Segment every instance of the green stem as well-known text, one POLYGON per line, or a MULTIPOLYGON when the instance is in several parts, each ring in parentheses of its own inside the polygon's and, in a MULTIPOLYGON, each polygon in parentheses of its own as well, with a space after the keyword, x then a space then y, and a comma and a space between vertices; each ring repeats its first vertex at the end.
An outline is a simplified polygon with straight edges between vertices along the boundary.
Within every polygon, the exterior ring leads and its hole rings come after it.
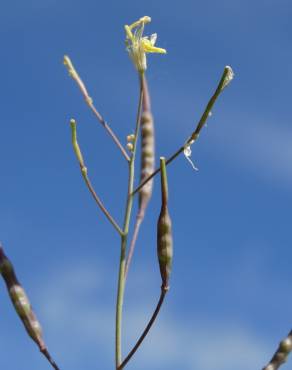
POLYGON ((124 222, 123 233, 121 237, 121 249, 119 267, 118 287, 116 309, 116 328, 115 347, 116 369, 118 369, 122 361, 122 313, 124 297, 125 285, 125 275, 126 253, 127 244, 131 214, 133 202, 133 195, 134 179, 135 159, 137 144, 137 139, 140 126, 140 119, 141 115, 143 94, 142 85, 141 80, 142 82, 143 75, 140 74, 140 92, 137 116, 136 122, 135 135, 135 139, 134 139, 132 156, 130 158, 129 165, 128 188, 126 207, 124 222))
POLYGON ((121 239, 121 246, 120 263, 119 270, 118 291, 117 295, 116 316, 116 326, 115 347, 116 351, 115 355, 116 361, 116 369, 118 369, 120 362, 121 364, 122 354, 121 342, 122 326, 122 310, 123 306, 124 288, 125 287, 124 280, 125 262, 127 238, 125 235, 121 239))
POLYGON ((128 162, 130 159, 125 149, 122 145, 119 140, 110 127, 93 104, 93 100, 90 96, 84 83, 78 73, 69 57, 66 54, 64 57, 64 64, 68 70, 69 74, 77 84, 85 100, 85 101, 94 114, 98 120, 108 133, 120 150, 123 155, 128 162))
POLYGON ((84 180, 87 186, 95 201, 101 210, 105 215, 109 221, 120 235, 122 236, 123 232, 117 223, 103 204, 100 199, 97 195, 89 179, 88 175, 87 170, 79 144, 78 145, 77 134, 76 122, 73 118, 70 121, 72 136, 72 145, 80 166, 80 170, 84 180))

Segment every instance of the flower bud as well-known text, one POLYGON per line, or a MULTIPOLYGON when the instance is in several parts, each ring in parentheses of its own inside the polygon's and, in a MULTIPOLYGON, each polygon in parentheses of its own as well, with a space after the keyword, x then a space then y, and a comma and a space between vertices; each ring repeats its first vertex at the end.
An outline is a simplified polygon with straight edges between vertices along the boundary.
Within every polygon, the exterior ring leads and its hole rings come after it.
POLYGON ((222 90, 229 85, 231 81, 232 81, 234 77, 234 73, 231 67, 230 66, 226 66, 224 72, 224 78, 222 82, 222 86, 221 88, 222 90))
POLYGON ((133 134, 131 134, 127 136, 127 142, 133 142, 135 139, 135 135, 133 134))
POLYGON ((132 152, 134 147, 132 143, 130 142, 128 142, 126 146, 127 146, 127 149, 131 152, 132 152))

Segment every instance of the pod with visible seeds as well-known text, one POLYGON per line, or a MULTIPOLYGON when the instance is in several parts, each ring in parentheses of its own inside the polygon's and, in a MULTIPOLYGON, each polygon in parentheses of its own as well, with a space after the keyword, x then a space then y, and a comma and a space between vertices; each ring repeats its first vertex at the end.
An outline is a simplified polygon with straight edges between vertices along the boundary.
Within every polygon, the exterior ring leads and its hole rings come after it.
MULTIPOLYGON (((142 81, 143 93, 143 111, 141 115, 141 171, 140 182, 143 182, 146 178, 152 174, 154 170, 155 160, 154 135, 154 124, 153 117, 151 111, 150 100, 147 82, 144 75, 142 81)), ((151 178, 141 189, 139 193, 139 208, 145 208, 152 194, 153 181, 151 178)))
MULTIPOLYGON (((142 108, 142 112, 140 120, 141 144, 141 166, 140 183, 142 182, 152 174, 154 170, 155 155, 154 146, 154 129, 153 118, 151 112, 150 98, 146 79, 144 75, 141 79, 141 84, 143 93, 142 108)), ((139 205, 132 239, 130 245, 125 270, 125 278, 126 278, 129 266, 131 262, 140 228, 144 218, 147 206, 152 194, 153 181, 151 178, 139 191, 139 196, 138 203, 139 205)))
POLYGON ((281 341, 278 348, 270 361, 262 370, 277 370, 280 366, 286 362, 288 357, 292 350, 292 330, 291 330, 286 338, 281 341))
POLYGON ((58 370, 57 366, 50 356, 42 337, 42 331, 41 326, 35 314, 32 309, 31 305, 25 291, 19 282, 17 278, 12 264, 5 254, 3 249, 0 244, 0 272, 5 282, 11 300, 14 307, 26 330, 29 335, 34 341, 38 346, 40 350, 46 357, 54 368, 54 369, 58 370))
POLYGON ((157 228, 157 251, 162 281, 162 288, 166 292, 169 288, 169 280, 172 266, 173 250, 172 227, 171 219, 169 214, 168 207, 168 191, 167 176, 166 169, 165 158, 161 157, 160 159, 161 177, 161 181, 162 203, 160 214, 158 219, 157 228))
POLYGON ((23 288, 20 284, 15 274, 14 269, 11 263, 4 253, 3 249, 0 246, 0 270, 7 287, 10 298, 17 313, 24 325, 26 330, 31 338, 35 341, 41 350, 45 349, 45 345, 42 338, 42 332, 41 327, 32 309, 28 298, 23 288))

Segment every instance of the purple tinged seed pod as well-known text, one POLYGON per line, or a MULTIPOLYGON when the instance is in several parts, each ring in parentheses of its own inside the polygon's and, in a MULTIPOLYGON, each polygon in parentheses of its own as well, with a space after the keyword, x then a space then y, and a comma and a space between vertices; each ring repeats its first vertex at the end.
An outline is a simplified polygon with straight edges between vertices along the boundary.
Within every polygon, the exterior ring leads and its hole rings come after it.
POLYGON ((35 341, 39 348, 42 352, 46 351, 46 346, 42 338, 42 331, 41 326, 36 317, 32 309, 31 305, 27 296, 23 288, 20 284, 17 278, 13 267, 11 263, 4 253, 3 249, 0 245, 0 271, 5 282, 7 287, 8 292, 14 307, 24 326, 27 332, 31 338, 35 341))
MULTIPOLYGON (((155 160, 154 133, 154 124, 153 117, 151 111, 150 98, 147 83, 145 76, 142 77, 143 99, 143 110, 141 116, 141 171, 140 182, 143 182, 146 178, 152 174, 154 170, 155 160)), ((139 193, 139 208, 145 208, 152 194, 153 181, 151 178, 141 189, 139 193)))
POLYGON ((162 203, 160 214, 158 219, 157 228, 157 251, 162 281, 162 288, 165 292, 169 290, 169 280, 172 266, 173 250, 172 227, 171 219, 169 214, 168 207, 168 189, 166 167, 165 160, 164 156, 160 158, 161 176, 161 181, 162 203))
MULTIPOLYGON (((143 74, 140 81, 143 95, 142 96, 142 113, 140 119, 141 145, 141 165, 140 184, 154 172, 155 156, 154 133, 154 128, 153 117, 151 113, 151 108, 149 92, 145 75, 143 74)), ((153 179, 150 179, 139 191, 139 195, 138 204, 139 204, 132 240, 129 249, 125 271, 125 278, 127 275, 129 266, 131 262, 140 227, 144 218, 148 203, 152 195, 153 183, 153 179)), ((131 138, 130 135, 128 140, 131 138)))

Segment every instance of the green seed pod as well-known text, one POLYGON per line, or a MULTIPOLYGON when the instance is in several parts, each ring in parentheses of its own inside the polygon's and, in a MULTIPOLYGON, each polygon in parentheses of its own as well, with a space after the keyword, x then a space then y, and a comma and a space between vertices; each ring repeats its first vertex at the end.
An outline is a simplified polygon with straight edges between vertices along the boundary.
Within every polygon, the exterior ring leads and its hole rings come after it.
POLYGON ((9 294, 13 303, 14 306, 19 316, 24 319, 30 314, 31 310, 31 306, 27 296, 24 290, 20 285, 15 284, 11 286, 9 290, 9 294))
POLYGON ((288 357, 292 350, 292 330, 291 330, 286 338, 281 341, 277 350, 268 364, 262 369, 265 370, 277 370, 280 366, 286 362, 288 357))
POLYGON ((42 332, 40 324, 37 319, 32 309, 31 305, 27 296, 23 288, 19 282, 14 271, 14 269, 11 263, 4 253, 3 249, 0 246, 0 271, 5 282, 7 287, 7 289, 13 305, 25 328, 30 337, 34 340, 39 347, 42 352, 46 350, 45 344, 42 338, 42 332))
POLYGON ((173 254, 172 224, 170 216, 168 210, 168 189, 166 167, 165 162, 165 158, 161 157, 160 159, 161 175, 161 181, 162 203, 160 214, 158 219, 157 228, 157 251, 162 281, 162 289, 166 291, 169 289, 169 280, 171 271, 173 254))
MULTIPOLYGON (((153 117, 151 113, 150 100, 147 83, 145 77, 143 77, 142 85, 143 87, 143 111, 141 115, 141 171, 140 182, 144 181, 148 176, 152 174, 154 170, 155 160, 154 135, 154 124, 153 117)), ((139 204, 141 208, 143 204, 147 204, 152 194, 153 180, 150 180, 142 187, 139 193, 139 204)))

